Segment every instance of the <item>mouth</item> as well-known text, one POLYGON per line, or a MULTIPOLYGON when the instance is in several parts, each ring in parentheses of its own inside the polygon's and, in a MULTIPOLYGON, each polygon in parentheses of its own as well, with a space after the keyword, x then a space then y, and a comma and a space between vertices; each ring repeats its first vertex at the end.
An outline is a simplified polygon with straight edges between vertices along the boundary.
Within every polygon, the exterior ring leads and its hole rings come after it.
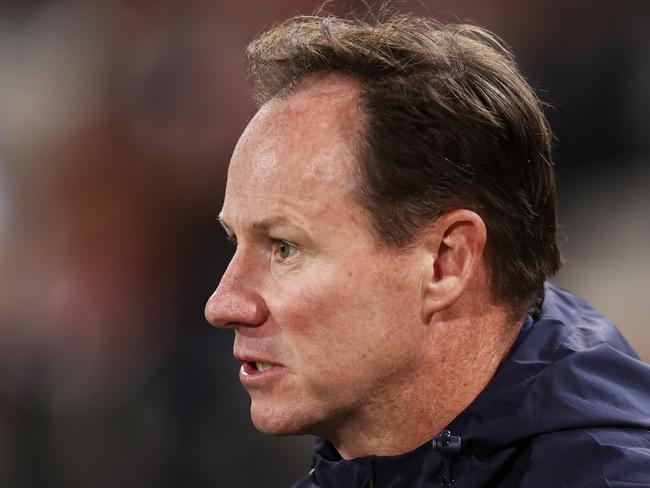
POLYGON ((240 369, 240 380, 245 387, 249 389, 267 388, 279 381, 287 374, 287 368, 283 365, 266 361, 242 360, 242 365, 240 369))
POLYGON ((279 367, 280 365, 268 362, 256 361, 242 361, 242 372, 247 375, 258 374, 271 369, 275 367, 279 367))

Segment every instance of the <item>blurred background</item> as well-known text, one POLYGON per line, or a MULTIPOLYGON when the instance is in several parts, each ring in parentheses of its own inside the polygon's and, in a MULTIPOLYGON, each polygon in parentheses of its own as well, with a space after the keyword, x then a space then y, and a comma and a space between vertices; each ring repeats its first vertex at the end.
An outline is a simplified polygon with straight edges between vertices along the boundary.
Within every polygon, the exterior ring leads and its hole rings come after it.
MULTIPOLYGON (((237 137, 254 111, 246 83, 242 56, 247 42, 273 23, 298 13, 311 13, 321 3, 308 0, 245 1, 169 0, 96 1, 4 0, 0 2, 0 487, 282 487, 309 470, 311 438, 269 438, 256 433, 249 420, 247 395, 239 385, 230 334, 208 327, 202 309, 232 254, 216 220, 222 201, 227 164, 237 137)), ((424 0, 394 3, 393 8, 453 21, 468 20, 498 32, 512 47, 528 80, 551 106, 547 111, 555 136, 565 266, 557 281, 592 302, 618 324, 645 360, 650 360, 650 253, 650 3, 627 1, 424 0)), ((327 10, 341 14, 369 11, 364 2, 333 1, 327 10)))

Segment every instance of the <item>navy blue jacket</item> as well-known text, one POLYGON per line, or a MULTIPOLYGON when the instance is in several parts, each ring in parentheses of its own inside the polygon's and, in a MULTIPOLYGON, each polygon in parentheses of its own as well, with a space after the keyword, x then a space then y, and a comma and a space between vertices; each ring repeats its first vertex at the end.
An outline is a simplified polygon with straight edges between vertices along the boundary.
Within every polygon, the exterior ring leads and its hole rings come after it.
POLYGON ((319 438, 314 448, 313 468, 307 476, 295 484, 294 488, 368 488, 481 487, 570 488, 593 487, 650 487, 650 366, 640 361, 631 347, 611 323, 582 300, 552 285, 547 285, 541 315, 523 339, 517 343, 492 380, 471 405, 452 421, 440 435, 411 452, 396 456, 370 456, 344 461, 328 441, 319 438))

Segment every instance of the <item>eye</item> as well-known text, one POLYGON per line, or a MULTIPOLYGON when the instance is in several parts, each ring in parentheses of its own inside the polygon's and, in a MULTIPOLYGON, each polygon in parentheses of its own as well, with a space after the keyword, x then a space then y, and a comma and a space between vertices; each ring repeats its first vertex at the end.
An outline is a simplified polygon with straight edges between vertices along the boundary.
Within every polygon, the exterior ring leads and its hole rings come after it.
POLYGON ((274 245, 276 252, 280 260, 286 260, 292 257, 296 253, 296 248, 287 242, 282 240, 277 240, 274 245))

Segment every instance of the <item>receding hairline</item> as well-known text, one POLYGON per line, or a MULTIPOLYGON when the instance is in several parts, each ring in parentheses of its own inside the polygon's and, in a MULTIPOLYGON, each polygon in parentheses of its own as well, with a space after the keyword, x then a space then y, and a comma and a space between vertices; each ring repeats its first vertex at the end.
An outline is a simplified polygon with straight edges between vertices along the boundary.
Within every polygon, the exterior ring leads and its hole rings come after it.
POLYGON ((342 18, 331 15, 299 15, 276 24, 253 40, 246 49, 246 62, 249 81, 256 104, 260 106, 281 92, 291 92, 303 79, 321 71, 345 75, 371 83, 379 71, 392 76, 430 69, 431 54, 445 65, 450 61, 447 55, 454 49, 489 49, 494 62, 496 53, 505 63, 514 65, 514 59, 506 43, 493 33, 471 23, 442 22, 431 18, 396 13, 370 21, 358 17, 342 18), (331 64, 332 59, 354 59, 353 65, 346 62, 331 64))
POLYGON ((364 116, 361 104, 361 99, 364 88, 364 82, 358 77, 353 74, 334 71, 320 70, 300 77, 287 84, 279 91, 267 100, 263 100, 258 106, 258 111, 268 111, 280 103, 285 102, 290 98, 294 97, 298 98, 303 97, 315 98, 322 97, 327 98, 328 102, 334 100, 352 97, 356 99, 360 115, 364 116))

